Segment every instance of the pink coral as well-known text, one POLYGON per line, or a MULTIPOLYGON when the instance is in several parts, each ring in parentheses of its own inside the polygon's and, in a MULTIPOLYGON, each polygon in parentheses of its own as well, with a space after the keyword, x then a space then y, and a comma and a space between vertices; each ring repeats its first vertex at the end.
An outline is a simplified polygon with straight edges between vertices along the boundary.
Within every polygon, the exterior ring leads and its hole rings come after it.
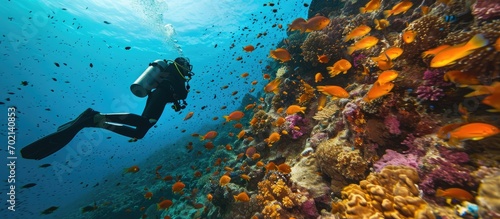
POLYGON ((388 149, 387 149, 385 154, 383 155, 381 159, 376 162, 373 166, 376 172, 380 172, 385 166, 391 165, 398 166, 400 165, 410 167, 417 169, 418 165, 417 156, 413 154, 401 154, 395 151, 388 149))
POLYGON ((292 139, 296 139, 308 132, 308 130, 307 126, 308 120, 304 118, 297 114, 293 114, 286 117, 285 119, 288 125, 287 124, 287 129, 290 134, 291 134, 292 138, 292 139), (299 127, 299 129, 298 130, 294 127, 299 127))
POLYGON ((495 17, 499 17, 500 15, 500 1, 496 0, 477 0, 472 6, 472 13, 477 19, 482 20, 487 20, 495 17))
POLYGON ((400 128, 399 130, 400 123, 397 119, 397 117, 393 115, 388 115, 390 116, 385 117, 384 122, 385 125, 388 129, 389 133, 396 135, 399 135, 401 132, 400 128))

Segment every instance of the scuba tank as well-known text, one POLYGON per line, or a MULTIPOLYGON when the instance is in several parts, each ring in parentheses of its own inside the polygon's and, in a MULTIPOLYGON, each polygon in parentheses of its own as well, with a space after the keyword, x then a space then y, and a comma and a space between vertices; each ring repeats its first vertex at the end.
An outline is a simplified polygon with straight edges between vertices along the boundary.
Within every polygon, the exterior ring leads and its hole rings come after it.
POLYGON ((147 96, 150 91, 158 86, 159 83, 165 78, 168 73, 166 71, 168 64, 165 60, 155 60, 154 62, 149 64, 149 66, 135 81, 130 87, 133 94, 138 97, 143 97, 147 96))

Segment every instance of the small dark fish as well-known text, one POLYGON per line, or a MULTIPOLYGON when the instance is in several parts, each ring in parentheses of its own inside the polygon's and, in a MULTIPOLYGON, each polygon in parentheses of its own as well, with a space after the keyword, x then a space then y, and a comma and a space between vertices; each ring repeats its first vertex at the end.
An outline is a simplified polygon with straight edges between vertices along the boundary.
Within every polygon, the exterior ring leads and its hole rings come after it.
POLYGON ((103 22, 106 24, 112 24, 110 22, 106 21, 103 22))
POLYGON ((6 104, 4 102, 0 102, 0 105, 6 104))
POLYGON ((125 47, 125 50, 130 50, 131 48, 132 47, 129 46, 125 47))
POLYGON ((52 213, 60 207, 55 206, 51 206, 53 207, 50 207, 41 212, 41 214, 43 214, 47 215, 52 213))
POLYGON ((310 4, 304 3, 304 7, 308 7, 309 5, 310 4))
POLYGON ((59 63, 55 62, 54 64, 58 67, 60 67, 59 63))
POLYGON ((51 164, 50 164, 46 163, 48 164, 43 164, 38 167, 42 168, 45 168, 51 166, 51 164))
POLYGON ((62 8, 62 10, 68 10, 66 8, 62 8))
POLYGON ((93 68, 93 64, 91 62, 89 66, 92 68, 93 68))
POLYGON ((82 213, 84 213, 96 210, 97 208, 97 206, 86 206, 82 208, 82 213))
POLYGON ((21 81, 21 85, 26 86, 28 85, 28 82, 26 81, 21 81))
POLYGON ((29 183, 25 185, 20 188, 26 189, 24 188, 30 188, 36 186, 36 184, 34 183, 29 183))
POLYGON ((52 78, 53 81, 57 81, 57 79, 56 78, 52 78))

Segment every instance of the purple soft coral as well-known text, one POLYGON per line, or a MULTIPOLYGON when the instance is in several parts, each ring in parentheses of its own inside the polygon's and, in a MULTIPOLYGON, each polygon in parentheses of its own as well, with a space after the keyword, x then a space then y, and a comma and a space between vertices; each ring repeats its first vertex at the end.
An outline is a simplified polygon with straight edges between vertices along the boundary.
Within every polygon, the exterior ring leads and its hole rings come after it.
POLYGON ((496 17, 500 17, 500 2, 497 0, 477 0, 472 6, 472 14, 476 16, 477 19, 482 20, 487 20, 496 17))
POLYGON ((440 158, 432 158, 427 162, 433 166, 430 171, 428 169, 427 171, 420 169, 418 175, 423 176, 420 185, 420 187, 425 194, 429 195, 433 195, 436 191, 435 189, 440 186, 443 187, 445 186, 450 187, 456 186, 463 187, 468 187, 474 184, 474 180, 470 173, 468 169, 452 163, 444 159, 440 158))
POLYGON ((442 89, 434 86, 431 86, 423 85, 418 87, 416 92, 418 96, 416 96, 420 99, 425 100, 436 101, 440 98, 444 96, 444 93, 442 89))
POLYGON ((441 70, 435 69, 437 70, 429 70, 429 69, 424 72, 423 78, 424 80, 424 84, 418 87, 416 92, 418 96, 416 96, 420 99, 425 100, 436 101, 440 98, 444 96, 444 93, 442 87, 450 86, 452 84, 443 80, 444 72, 441 70))
POLYGON ((418 160, 417 162, 418 157, 416 155, 410 154, 401 154, 395 151, 388 149, 387 149, 385 154, 383 155, 381 159, 376 162, 373 166, 376 172, 380 172, 385 166, 392 165, 396 165, 394 166, 400 165, 410 167, 417 169, 418 167, 418 160))
POLYGON ((399 135, 401 132, 400 128, 399 130, 400 123, 397 119, 397 117, 393 115, 388 115, 390 116, 385 117, 384 122, 385 125, 388 129, 389 133, 396 135, 399 135))
POLYGON ((287 128, 288 132, 291 133, 292 139, 296 139, 300 137, 305 133, 307 133, 307 119, 305 119, 299 115, 298 114, 294 114, 286 117, 285 119, 288 125, 287 128), (299 129, 298 130, 294 127, 299 127, 299 129))

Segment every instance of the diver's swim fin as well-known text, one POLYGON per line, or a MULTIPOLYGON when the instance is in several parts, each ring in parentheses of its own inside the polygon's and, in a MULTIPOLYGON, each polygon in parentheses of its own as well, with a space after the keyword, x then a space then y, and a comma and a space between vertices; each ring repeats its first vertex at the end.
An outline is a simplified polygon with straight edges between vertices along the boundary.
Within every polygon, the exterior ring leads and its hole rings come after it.
POLYGON ((21 149, 21 154, 22 158, 39 160, 44 158, 56 152, 62 148, 69 143, 80 130, 85 127, 89 127, 93 122, 93 118, 98 112, 88 108, 76 119, 71 122, 64 125, 58 128, 58 131, 42 138, 32 143, 21 149))

